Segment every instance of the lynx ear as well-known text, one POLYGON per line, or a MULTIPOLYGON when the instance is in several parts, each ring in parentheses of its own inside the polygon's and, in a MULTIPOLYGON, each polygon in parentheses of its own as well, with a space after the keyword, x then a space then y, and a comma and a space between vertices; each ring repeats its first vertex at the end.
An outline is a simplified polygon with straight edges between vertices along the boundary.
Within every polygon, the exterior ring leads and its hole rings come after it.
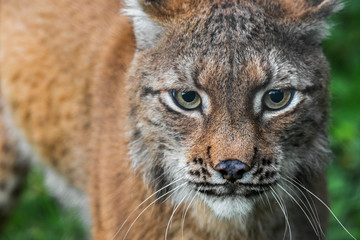
POLYGON ((127 7, 122 11, 125 15, 129 16, 132 21, 133 25, 134 32, 136 40, 137 49, 141 51, 141 50, 145 50, 150 48, 154 46, 160 37, 163 31, 163 29, 158 22, 151 18, 149 14, 144 11, 144 0, 126 0, 125 2, 127 7))
POLYGON ((124 14, 130 17, 133 23, 134 31, 138 50, 145 50, 150 48, 154 46, 161 36, 163 32, 166 27, 173 19, 178 18, 189 12, 192 5, 200 0, 125 0, 127 8, 123 10, 124 14))
POLYGON ((339 0, 307 0, 309 7, 308 7, 300 13, 293 16, 293 21, 301 23, 299 31, 300 37, 307 42, 314 44, 320 44, 327 35, 331 26, 328 24, 327 19, 333 14, 339 11, 343 8, 343 3, 339 0))
POLYGON ((339 11, 343 8, 343 5, 341 0, 307 0, 309 7, 307 8, 302 12, 301 12, 299 17, 312 19, 324 20, 331 15, 339 11))

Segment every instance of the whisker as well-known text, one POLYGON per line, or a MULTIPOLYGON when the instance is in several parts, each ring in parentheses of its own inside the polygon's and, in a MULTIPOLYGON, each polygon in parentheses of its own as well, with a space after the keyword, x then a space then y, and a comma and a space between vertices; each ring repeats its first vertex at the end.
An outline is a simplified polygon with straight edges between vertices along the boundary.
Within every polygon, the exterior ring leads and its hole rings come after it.
MULTIPOLYGON (((299 196, 299 199, 303 205, 308 211, 313 221, 316 225, 319 233, 325 238, 326 238, 326 236, 322 229, 319 216, 315 205, 312 199, 309 195, 305 195, 305 194, 302 189, 301 189, 293 183, 288 181, 287 182, 289 183, 299 191, 305 199, 307 203, 310 208, 310 210, 308 209, 306 204, 303 202, 299 196), (310 200, 309 202, 308 196, 311 198, 310 199, 312 203, 311 205, 310 200)), ((290 188, 290 191, 291 189, 294 194, 296 192, 290 188)))
POLYGON ((285 229, 283 239, 284 240, 286 236, 287 230, 289 227, 289 235, 291 240, 292 238, 291 227, 285 210, 283 205, 280 202, 277 197, 277 194, 274 189, 270 186, 271 192, 274 198, 278 204, 280 208, 284 215, 285 221, 285 229))
POLYGON ((138 209, 147 201, 152 197, 164 189, 165 189, 170 186, 184 179, 185 178, 180 178, 163 187, 152 194, 136 207, 128 216, 122 224, 118 230, 113 237, 112 240, 116 239, 115 238, 120 232, 124 226, 125 224, 134 212, 138 209))
POLYGON ((299 186, 309 193, 314 197, 328 209, 328 210, 333 216, 340 225, 348 234, 350 236, 355 240, 357 240, 345 227, 340 221, 334 213, 327 204, 323 202, 320 198, 305 187, 301 184, 297 183, 298 185, 299 186))
MULTIPOLYGON (((261 194, 260 190, 257 190, 258 193, 261 199, 264 206, 266 206, 265 202, 262 196, 262 192, 261 194)), ((261 188, 261 190, 262 190, 262 189, 261 188)))
POLYGON ((279 193, 274 189, 274 193, 277 195, 283 206, 285 210, 286 215, 288 220, 290 240, 292 240, 292 235, 291 226, 289 218, 289 216, 287 208, 285 202, 279 193))
MULTIPOLYGON (((326 239, 326 235, 323 231, 321 226, 320 219, 317 209, 314 202, 312 198, 309 194, 310 193, 307 193, 307 197, 305 197, 306 199, 310 198, 311 202, 311 206, 313 207, 315 213, 314 215, 317 222, 319 226, 319 228, 321 232, 325 239, 326 239)), ((302 193, 304 192, 302 191, 301 191, 302 193)))
POLYGON ((134 220, 127 231, 123 239, 124 240, 125 240, 130 231, 132 227, 138 219, 146 210, 160 199, 165 196, 171 193, 170 197, 171 196, 175 193, 176 189, 177 190, 187 184, 188 183, 184 183, 178 186, 166 193, 156 199, 151 203, 144 209, 140 213, 134 220))
POLYGON ((170 227, 172 219, 173 218, 175 213, 181 204, 182 204, 186 197, 187 197, 189 196, 184 196, 184 198, 182 198, 179 204, 175 206, 174 211, 173 209, 172 215, 171 215, 166 228, 165 235, 165 240, 167 240, 168 231, 170 227))
MULTIPOLYGON (((316 215, 316 218, 319 224, 320 229, 324 237, 326 238, 326 236, 322 230, 320 224, 320 220, 318 212, 314 202, 311 196, 308 192, 306 192, 308 197, 310 198, 313 208, 314 207, 316 215)), ((300 181, 299 181, 296 179, 292 179, 288 177, 288 179, 289 179, 294 182, 296 182, 301 185, 300 181)), ((304 195, 303 191, 304 190, 302 190, 292 183, 290 182, 292 184, 300 190, 302 194, 303 193, 304 195)), ((304 198, 308 199, 307 197, 304 198)))
POLYGON ((269 206, 272 214, 273 214, 273 210, 270 202, 269 197, 267 192, 265 192, 265 195, 269 206))
MULTIPOLYGON (((168 174, 169 173, 165 172, 161 174, 154 179, 148 183, 148 185, 152 185, 153 184, 157 181, 160 181, 164 179, 168 174)), ((180 169, 172 173, 173 175, 173 176, 180 172, 181 172, 185 171, 182 169, 180 169)))
POLYGON ((302 211, 311 225, 314 231, 319 238, 319 233, 317 229, 317 227, 316 229, 313 223, 310 219, 308 215, 301 205, 298 202, 294 197, 279 184, 277 184, 279 188, 280 187, 299 207, 302 211))
POLYGON ((199 189, 191 200, 187 207, 183 216, 182 223, 181 222, 182 236, 182 240, 183 240, 184 232, 183 233, 184 228, 185 220, 187 213, 192 203, 197 195, 198 195, 199 191, 199 189))

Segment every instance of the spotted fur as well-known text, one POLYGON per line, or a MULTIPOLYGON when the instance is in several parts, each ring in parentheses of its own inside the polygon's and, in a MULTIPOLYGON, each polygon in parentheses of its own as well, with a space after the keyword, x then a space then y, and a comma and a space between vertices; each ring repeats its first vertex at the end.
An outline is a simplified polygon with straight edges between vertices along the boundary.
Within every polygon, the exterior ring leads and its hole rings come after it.
POLYGON ((88 194, 92 211, 92 231, 94 239, 159 239, 165 236, 170 239, 198 239, 283 239, 285 223, 292 226, 284 235, 293 239, 324 239, 319 227, 326 231, 327 213, 318 201, 314 203, 318 213, 313 219, 314 229, 299 207, 287 193, 302 201, 306 201, 300 190, 286 181, 290 179, 302 184, 326 201, 326 185, 324 173, 330 154, 327 132, 328 110, 328 65, 320 46, 328 28, 327 17, 342 8, 339 0, 125 0, 124 4, 114 0, 108 1, 36 1, 28 8, 21 8, 25 1, 13 1, 2 1, 3 18, 1 40, 6 47, 2 54, 2 96, 14 124, 38 157, 68 179, 70 184, 88 194), (288 106, 274 112, 264 106, 263 97, 271 89, 291 89, 294 93, 288 106), (221 161, 238 160, 250 168, 241 178, 230 182, 215 168, 221 161), (172 90, 197 92, 201 98, 201 107, 190 112, 180 108, 171 95, 172 90), (189 210, 183 225, 180 206, 189 210), (283 199, 288 219, 284 215, 279 198, 283 199), (145 211, 146 205, 158 198, 149 211, 145 211), (153 194, 151 200, 142 205, 142 201, 153 194))

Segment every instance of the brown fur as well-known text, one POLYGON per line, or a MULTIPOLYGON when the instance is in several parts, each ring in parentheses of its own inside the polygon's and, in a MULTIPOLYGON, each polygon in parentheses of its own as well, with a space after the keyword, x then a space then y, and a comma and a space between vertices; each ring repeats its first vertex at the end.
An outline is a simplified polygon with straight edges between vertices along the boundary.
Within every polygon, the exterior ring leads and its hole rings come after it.
MULTIPOLYGON (((134 34, 128 18, 118 13, 123 4, 115 0, 104 1, 100 0, 54 1, 33 0, 30 6, 25 0, 7 1, 1 3, 1 96, 12 120, 39 158, 63 175, 71 184, 88 193, 91 201, 93 239, 112 239, 128 215, 154 191, 142 182, 141 170, 134 172, 131 166, 128 145, 130 141, 127 135, 134 122, 128 123, 127 117, 134 111, 147 113, 148 108, 135 100, 139 96, 144 72, 135 71, 138 66, 149 67, 152 74, 170 63, 164 59, 172 59, 179 52, 173 53, 167 49, 182 49, 182 53, 193 50, 188 47, 189 42, 168 42, 168 36, 188 36, 190 29, 197 29, 202 20, 196 21, 196 14, 210 15, 207 1, 141 1, 145 12, 167 29, 166 37, 159 39, 160 44, 153 49, 138 52, 138 57, 132 62, 136 47, 134 34), (156 56, 165 52, 162 58, 156 56)), ((277 154, 273 139, 279 140, 278 134, 287 123, 294 121, 295 116, 287 113, 278 121, 259 127, 255 119, 248 116, 251 111, 246 98, 234 98, 228 107, 236 110, 242 118, 236 118, 223 105, 223 94, 212 89, 226 89, 219 73, 230 72, 228 65, 212 62, 211 57, 222 56, 217 52, 211 52, 203 62, 197 64, 205 69, 199 76, 200 85, 217 99, 210 110, 211 117, 207 123, 182 121, 179 132, 190 135, 185 146, 192 146, 187 153, 188 164, 206 165, 193 173, 206 179, 210 168, 227 159, 240 159, 251 167, 259 163, 256 153, 274 160, 277 154), (270 127, 275 131, 267 137, 263 137, 270 127)), ((246 225, 241 227, 237 220, 221 220, 209 213, 209 208, 196 199, 185 223, 184 239, 266 239, 283 237, 284 219, 276 220, 266 214, 271 211, 268 206, 255 208, 246 225), (259 221, 266 222, 260 234, 254 227, 259 221)), ((140 217, 126 239, 160 239, 164 237, 168 221, 174 208, 170 203, 154 205, 140 217)), ((258 4, 267 6, 269 12, 280 6, 278 18, 283 22, 296 21, 317 12, 322 6, 311 6, 308 1, 292 1, 288 0, 270 1, 265 0, 253 1, 239 1, 252 9, 258 9, 258 4)), ((266 82, 265 73, 268 66, 259 55, 255 54, 244 62, 236 76, 242 79, 250 92, 266 82)), ((181 239, 182 205, 175 215, 167 239, 181 239)), ((309 187, 326 201, 326 182, 320 173, 319 183, 309 187)), ((289 206, 288 210, 294 224, 307 221, 296 206, 289 206)), ((122 239, 130 225, 146 204, 133 213, 116 238, 122 239)), ((316 202, 322 225, 326 228, 327 212, 316 202)), ((1 156, 0 184, 5 175, 1 172, 12 162, 1 156)), ((313 236, 312 229, 308 226, 294 234, 313 236)), ((326 75, 327 67, 324 58, 320 58, 321 74, 326 75)), ((158 142, 155 136, 150 135, 146 140, 149 147, 158 142)), ((6 137, 1 137, 2 155, 6 153, 6 137)), ((152 117, 142 114, 139 121, 148 120, 152 117)), ((275 214, 282 215, 280 209, 275 209, 275 214)), ((326 86, 320 94, 326 95, 326 86)), ((273 198, 270 204, 277 205, 273 198)), ((167 80, 159 79, 159 84, 167 80)))

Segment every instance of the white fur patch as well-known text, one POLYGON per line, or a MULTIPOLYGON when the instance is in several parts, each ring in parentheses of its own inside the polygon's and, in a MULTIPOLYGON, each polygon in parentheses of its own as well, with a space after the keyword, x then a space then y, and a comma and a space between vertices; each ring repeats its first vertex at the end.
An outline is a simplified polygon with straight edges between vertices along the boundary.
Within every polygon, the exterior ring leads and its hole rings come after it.
POLYGON ((268 89, 262 89, 256 93, 254 98, 253 103, 254 113, 257 115, 261 113, 262 107, 262 101, 263 97, 267 90, 268 89))
MULTIPOLYGON (((232 197, 214 197, 202 194, 197 194, 197 198, 206 204, 212 211, 215 216, 221 219, 237 219, 240 221, 244 221, 250 212, 252 211, 254 202, 253 201, 240 196, 232 197)), ((165 156, 166 161, 164 163, 165 170, 168 176, 172 176, 173 180, 183 179, 183 181, 179 181, 172 187, 173 189, 181 185, 185 182, 192 181, 190 176, 185 177, 187 170, 186 158, 183 153, 186 149, 178 149, 170 153, 165 156)), ((171 198, 172 204, 175 205, 188 202, 193 198, 197 191, 192 187, 186 184, 185 186, 180 188, 176 191, 174 193, 171 198)), ((224 183, 224 179, 213 173, 212 183, 224 183)))
POLYGON ((159 38, 162 32, 162 28, 156 22, 151 19, 149 15, 145 13, 140 5, 138 0, 127 0, 125 1, 127 8, 123 9, 122 11, 125 15, 130 17, 133 23, 133 26, 138 50, 145 50, 150 48, 154 46, 159 38))
POLYGON ((206 204, 214 213, 217 217, 225 219, 235 219, 245 220, 245 219, 252 210, 253 206, 253 202, 245 198, 238 197, 234 198, 230 197, 223 198, 206 196, 201 194, 200 197, 206 204))

